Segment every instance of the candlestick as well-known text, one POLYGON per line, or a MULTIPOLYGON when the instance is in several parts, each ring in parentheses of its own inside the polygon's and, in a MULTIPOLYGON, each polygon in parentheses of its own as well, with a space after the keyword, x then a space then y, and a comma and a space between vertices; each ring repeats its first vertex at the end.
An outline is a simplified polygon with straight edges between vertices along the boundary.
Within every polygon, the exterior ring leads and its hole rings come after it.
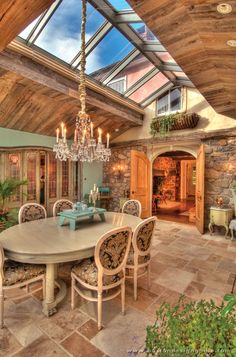
POLYGON ((102 143, 102 130, 100 129, 98 129, 99 136, 98 141, 100 143, 102 143))
POLYGON ((93 139, 93 123, 91 121, 91 136, 93 139))
POLYGON ((94 184, 93 189, 93 191, 96 191, 96 184, 94 184))
POLYGON ((109 148, 109 141, 110 135, 111 134, 107 133, 107 148, 109 148))
POLYGON ((63 139, 64 136, 64 124, 62 121, 61 126, 61 133, 63 139))
POLYGON ((67 130, 68 129, 64 128, 64 143, 66 143, 66 134, 67 130))
POLYGON ((77 129, 75 129, 74 134, 74 142, 76 143, 78 139, 77 138, 77 129))
POLYGON ((59 140, 59 128, 57 128, 56 131, 56 141, 58 144, 59 140))

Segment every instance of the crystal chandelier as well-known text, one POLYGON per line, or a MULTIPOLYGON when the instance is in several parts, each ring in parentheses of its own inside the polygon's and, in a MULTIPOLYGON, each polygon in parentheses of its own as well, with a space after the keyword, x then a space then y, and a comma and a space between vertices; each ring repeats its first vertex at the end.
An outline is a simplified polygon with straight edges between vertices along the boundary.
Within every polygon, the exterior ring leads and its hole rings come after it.
POLYGON ((56 143, 53 148, 53 150, 56 154, 56 158, 63 162, 70 158, 73 161, 91 162, 96 161, 108 161, 111 155, 111 151, 109 147, 109 142, 110 136, 107 132, 107 138, 106 145, 103 144, 102 139, 102 130, 98 128, 98 139, 94 138, 94 126, 89 116, 86 112, 86 96, 85 73, 86 60, 85 49, 85 37, 86 15, 86 0, 82 0, 82 11, 81 34, 81 62, 79 86, 80 102, 80 110, 76 117, 74 136, 74 140, 70 148, 68 146, 66 134, 68 133, 64 123, 61 123, 61 129, 57 128, 56 133, 56 143))

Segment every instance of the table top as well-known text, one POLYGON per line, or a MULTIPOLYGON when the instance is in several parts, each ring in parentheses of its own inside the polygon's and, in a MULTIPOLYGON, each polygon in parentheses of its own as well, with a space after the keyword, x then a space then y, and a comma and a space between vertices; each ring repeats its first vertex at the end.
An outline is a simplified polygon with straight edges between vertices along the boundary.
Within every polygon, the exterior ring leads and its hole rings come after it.
POLYGON ((0 242, 4 248, 5 256, 16 261, 30 263, 57 263, 71 261, 90 257, 94 255, 94 247, 101 236, 110 230, 116 228, 123 226, 129 226, 134 230, 142 220, 137 217, 121 213, 105 212, 106 221, 102 223, 98 216, 95 216, 93 221, 86 219, 81 219, 79 229, 75 231, 68 229, 67 225, 61 226, 57 225, 59 217, 53 217, 34 221, 20 224, 7 229, 0 233, 0 242))
POLYGON ((81 217, 92 216, 96 214, 104 214, 106 211, 106 209, 100 208, 96 208, 94 209, 93 207, 89 207, 85 210, 74 210, 70 209, 62 211, 63 212, 58 213, 59 216, 71 218, 75 219, 81 217))

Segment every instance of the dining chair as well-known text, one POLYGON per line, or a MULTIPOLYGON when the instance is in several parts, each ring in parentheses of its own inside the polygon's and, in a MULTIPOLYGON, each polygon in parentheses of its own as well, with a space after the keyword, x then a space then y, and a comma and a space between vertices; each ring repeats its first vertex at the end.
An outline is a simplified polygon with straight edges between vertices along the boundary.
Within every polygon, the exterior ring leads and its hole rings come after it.
POLYGON ((65 199, 61 199, 59 200, 58 200, 54 203, 53 208, 53 215, 54 217, 57 216, 58 213, 63 211, 65 209, 72 209, 73 207, 73 202, 69 200, 65 199))
POLYGON ((9 259, 5 260, 3 247, 0 244, 0 328, 3 328, 4 322, 4 303, 5 295, 4 293, 12 289, 14 289, 26 287, 26 291, 22 289, 20 294, 13 297, 6 297, 10 300, 15 300, 20 299, 25 296, 28 296, 35 292, 43 289, 43 299, 45 296, 45 265, 33 264, 21 263, 13 261, 9 259), (42 281, 42 286, 38 287, 31 291, 29 291, 29 287, 31 284, 42 281))
POLYGON ((132 231, 130 227, 121 227, 109 231, 100 238, 95 247, 95 251, 94 258, 86 259, 81 262, 74 265, 71 274, 72 281, 71 288, 71 306, 74 310, 75 302, 75 292, 77 292, 80 296, 89 301, 97 302, 97 312, 98 330, 102 329, 102 305, 103 301, 107 301, 112 299, 121 294, 122 313, 125 314, 125 267, 131 243, 131 239, 132 231), (96 294, 93 296, 88 296, 83 290, 83 288, 90 290, 96 294))
POLYGON ((141 217, 142 209, 142 207, 140 201, 136 200, 129 200, 125 202, 122 208, 122 213, 124 213, 139 217, 141 217))
POLYGON ((134 286, 134 300, 137 300, 137 284, 138 278, 146 274, 147 275, 148 288, 150 288, 150 260, 151 258, 150 253, 152 240, 154 233, 157 218, 153 216, 142 221, 136 228, 133 234, 130 252, 129 253, 126 266, 126 278, 132 278, 134 286), (142 271, 139 273, 140 269, 142 271))
POLYGON ((32 221, 40 219, 47 218, 47 213, 45 208, 41 205, 37 203, 27 203, 22 206, 21 207, 18 214, 18 220, 19 224, 26 222, 32 221))

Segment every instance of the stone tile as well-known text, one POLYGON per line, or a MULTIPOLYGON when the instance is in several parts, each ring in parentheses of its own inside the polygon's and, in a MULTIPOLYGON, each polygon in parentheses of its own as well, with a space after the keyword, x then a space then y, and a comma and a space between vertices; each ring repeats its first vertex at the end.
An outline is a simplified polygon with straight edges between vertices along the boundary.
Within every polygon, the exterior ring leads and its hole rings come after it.
POLYGON ((228 292, 224 292, 220 289, 213 288, 209 287, 205 287, 201 295, 201 299, 204 299, 208 301, 212 300, 218 305, 220 305, 222 303, 224 295, 228 292))
POLYGON ((31 344, 14 355, 14 357, 43 357, 41 356, 50 357, 67 357, 70 355, 47 337, 44 335, 35 341, 31 344))
POLYGON ((159 297, 153 292, 149 291, 139 287, 138 286, 137 299, 135 302, 133 295, 133 286, 126 286, 126 304, 135 308, 139 310, 143 311, 157 299, 159 297))
POLYGON ((103 357, 104 353, 105 352, 102 352, 81 336, 76 332, 73 333, 73 334, 64 340, 61 344, 73 357, 103 357))
POLYGON ((228 291, 229 287, 228 283, 229 273, 228 273, 221 271, 210 272, 206 270, 199 270, 195 275, 194 279, 193 280, 197 282, 201 283, 207 286, 207 287, 220 289, 224 292, 228 291))
POLYGON ((151 272, 155 274, 159 274, 161 273, 167 269, 169 265, 168 264, 160 263, 162 262, 158 261, 159 255, 157 254, 156 256, 152 258, 150 263, 151 265, 151 272))
POLYGON ((193 298, 193 299, 197 300, 201 298, 201 294, 205 287, 203 284, 192 281, 185 290, 184 293, 186 295, 189 297, 193 298))
POLYGON ((165 287, 180 293, 183 293, 189 284, 193 279, 194 277, 194 273, 192 273, 182 270, 175 268, 170 267, 162 273, 160 275, 155 281, 157 283, 165 287))
POLYGON ((23 347, 20 344, 13 335, 7 328, 2 328, 4 329, 0 329, 0 357, 6 357, 11 355, 23 347))
POLYGON ((233 284, 236 277, 236 273, 230 273, 228 279, 227 284, 231 284, 229 285, 233 284))
POLYGON ((139 349, 143 346, 145 340, 146 332, 146 327, 154 322, 155 316, 152 319, 145 314, 134 309, 128 308, 125 316, 120 315, 115 318, 107 324, 103 330, 102 330, 91 340, 94 345, 101 350, 111 357, 123 357, 127 356, 133 351, 139 349))
POLYGON ((157 300, 145 310, 146 313, 152 317, 154 317, 156 316, 156 312, 160 307, 163 303, 168 303, 172 306, 176 305, 178 302, 181 295, 181 294, 175 291, 169 289, 165 289, 165 290, 157 300))
POLYGON ((151 284, 151 285, 149 290, 154 293, 159 297, 161 295, 165 292, 166 288, 165 288, 162 286, 158 284, 153 281, 151 284))
MULTIPOLYGON (((154 261, 160 263, 164 266, 182 267, 188 263, 188 261, 175 256, 173 256, 166 254, 162 252, 158 253, 157 254, 152 260, 154 263, 154 261)), ((168 252, 169 250, 167 247, 166 251, 168 252)), ((152 264, 154 264, 153 262, 152 264)))
POLYGON ((192 267, 198 269, 200 267, 204 270, 212 271, 216 270, 216 269, 219 264, 219 262, 217 261, 201 260, 196 258, 194 258, 185 266, 188 267, 192 267))
POLYGON ((58 342, 62 340, 69 335, 76 329, 82 325, 89 320, 89 317, 85 314, 81 312, 77 307, 73 311, 68 303, 64 308, 60 310, 54 315, 49 318, 49 319, 45 317, 42 321, 41 319, 38 325, 39 328, 54 340, 58 342))
POLYGON ((228 259, 222 259, 218 266, 217 270, 225 271, 235 273, 236 271, 236 262, 228 259))
POLYGON ((80 327, 78 328, 78 332, 84 336, 89 339, 93 338, 98 332, 97 322, 93 321, 95 320, 90 319, 84 324, 80 327))

